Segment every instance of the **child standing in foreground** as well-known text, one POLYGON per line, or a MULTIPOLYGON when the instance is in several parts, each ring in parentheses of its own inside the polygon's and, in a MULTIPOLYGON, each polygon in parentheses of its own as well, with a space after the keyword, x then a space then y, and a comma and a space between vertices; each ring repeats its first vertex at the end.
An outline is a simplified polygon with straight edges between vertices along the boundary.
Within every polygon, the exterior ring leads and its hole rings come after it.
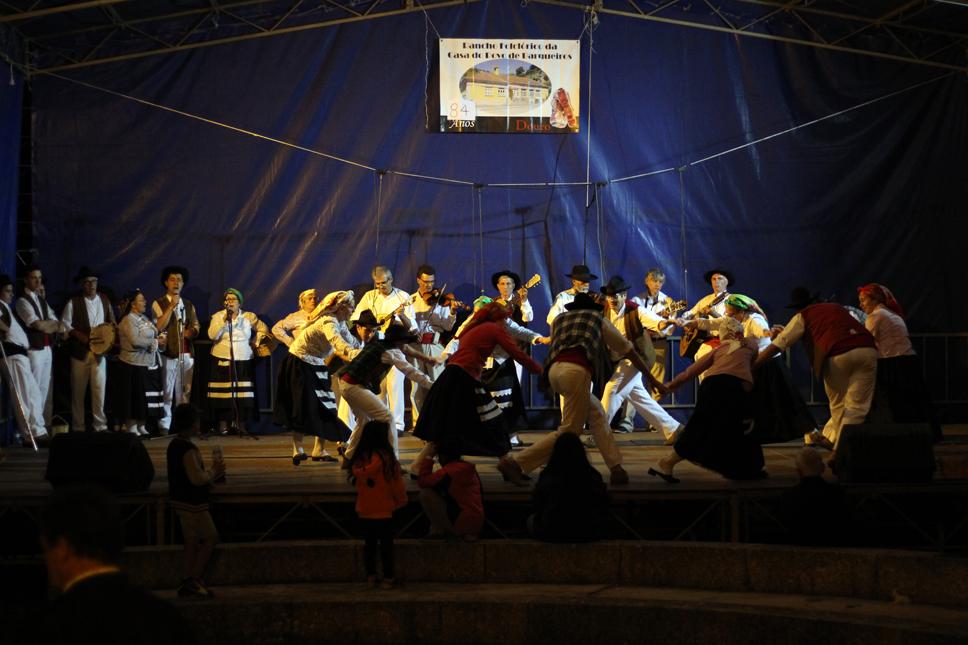
POLYGON ((199 434, 199 412, 189 404, 179 404, 172 414, 171 432, 175 435, 167 448, 167 467, 171 504, 179 518, 185 543, 183 578, 182 584, 178 591, 179 596, 210 597, 214 595, 202 577, 218 540, 218 534, 209 510, 209 488, 225 474, 225 465, 223 461, 215 460, 210 470, 206 470, 199 449, 190 439, 199 434))
POLYGON ((383 421, 370 421, 362 428, 359 441, 350 461, 351 482, 355 482, 357 493, 356 509, 365 541, 364 556, 368 587, 373 588, 377 585, 376 552, 379 544, 383 575, 382 588, 391 590, 395 585, 393 542, 393 512, 407 504, 406 489, 400 466, 388 439, 389 425, 383 421))

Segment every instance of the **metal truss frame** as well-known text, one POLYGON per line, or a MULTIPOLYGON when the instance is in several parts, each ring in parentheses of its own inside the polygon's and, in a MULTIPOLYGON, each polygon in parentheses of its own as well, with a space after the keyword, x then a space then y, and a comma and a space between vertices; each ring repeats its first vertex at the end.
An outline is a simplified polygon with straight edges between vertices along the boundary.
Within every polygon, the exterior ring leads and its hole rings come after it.
MULTIPOLYGON (((476 3, 483 0, 200 0, 195 7, 146 15, 143 4, 127 0, 87 0, 50 6, 46 0, 0 0, 0 22, 16 27, 27 45, 27 73, 38 74, 57 72, 359 22, 476 3), (81 16, 90 24, 79 28, 45 32, 44 19, 70 14, 81 16), (142 14, 128 9, 137 5, 142 14)), ((868 5, 844 0, 521 0, 524 6, 537 4, 581 11, 597 19, 614 16, 859 55, 949 70, 968 71, 968 0, 878 0, 868 5), (965 11, 953 28, 941 29, 940 12, 965 11)))

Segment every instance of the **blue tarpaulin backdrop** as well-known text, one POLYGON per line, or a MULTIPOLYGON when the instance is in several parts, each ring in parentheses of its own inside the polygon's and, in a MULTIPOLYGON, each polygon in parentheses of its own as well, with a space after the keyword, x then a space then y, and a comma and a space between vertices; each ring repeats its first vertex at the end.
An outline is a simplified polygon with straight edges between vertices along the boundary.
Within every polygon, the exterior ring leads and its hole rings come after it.
MULTIPOLYGON (((460 298, 471 299, 500 267, 546 278, 531 295, 540 322, 572 265, 584 261, 604 278, 617 273, 637 285, 652 265, 668 273, 667 293, 694 301, 709 291, 700 276, 717 265, 735 272, 735 290, 757 298, 775 322, 785 322, 788 289, 802 283, 846 303, 854 300, 856 286, 873 280, 892 286, 917 331, 964 330, 967 299, 959 298, 968 190, 968 82, 964 74, 803 47, 605 16, 593 31, 593 51, 580 12, 491 1, 432 13, 433 26, 417 14, 95 67, 33 79, 34 239, 47 274, 52 302, 62 303, 80 264, 99 267, 108 286, 160 293, 159 270, 164 264, 181 263, 191 268, 190 289, 202 316, 220 308, 222 290, 231 285, 244 291, 247 307, 273 320, 296 308, 296 294, 311 285, 325 291, 365 284, 374 262, 394 268, 398 287, 414 289, 414 267, 429 261, 460 298), (443 37, 582 38, 582 123, 578 135, 455 135, 427 131, 436 123, 434 26, 443 37), (374 172, 102 91, 115 92, 377 168, 472 182, 477 187, 374 172), (591 207, 585 209, 585 186, 501 188, 494 183, 585 181, 590 112, 591 207), (838 115, 701 163, 696 161, 830 115, 838 115), (614 179, 670 168, 679 169, 628 181, 614 179)), ((5 115, 13 96, 4 88, 5 115)))

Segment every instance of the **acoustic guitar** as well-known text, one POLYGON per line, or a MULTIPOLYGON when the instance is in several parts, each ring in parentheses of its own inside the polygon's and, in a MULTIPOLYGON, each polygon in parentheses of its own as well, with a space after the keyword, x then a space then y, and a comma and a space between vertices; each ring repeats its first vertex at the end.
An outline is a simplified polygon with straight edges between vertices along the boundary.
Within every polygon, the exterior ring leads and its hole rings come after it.
MULTIPOLYGON (((679 352, 681 357, 693 360, 699 348, 710 336, 709 332, 696 328, 685 329, 680 340, 679 352)), ((707 316, 710 318, 719 318, 721 315, 710 310, 730 296, 729 292, 723 292, 705 307, 708 311, 707 316)))

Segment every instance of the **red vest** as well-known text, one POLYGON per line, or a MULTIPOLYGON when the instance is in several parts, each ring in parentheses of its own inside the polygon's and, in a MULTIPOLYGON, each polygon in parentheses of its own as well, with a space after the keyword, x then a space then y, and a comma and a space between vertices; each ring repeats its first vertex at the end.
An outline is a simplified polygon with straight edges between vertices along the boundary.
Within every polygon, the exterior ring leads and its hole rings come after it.
POLYGON ((808 306, 800 311, 805 330, 804 340, 811 355, 815 375, 820 378, 822 374, 823 362, 829 357, 839 355, 857 348, 865 347, 876 348, 874 338, 861 323, 854 319, 842 305, 835 303, 819 303, 808 306))

